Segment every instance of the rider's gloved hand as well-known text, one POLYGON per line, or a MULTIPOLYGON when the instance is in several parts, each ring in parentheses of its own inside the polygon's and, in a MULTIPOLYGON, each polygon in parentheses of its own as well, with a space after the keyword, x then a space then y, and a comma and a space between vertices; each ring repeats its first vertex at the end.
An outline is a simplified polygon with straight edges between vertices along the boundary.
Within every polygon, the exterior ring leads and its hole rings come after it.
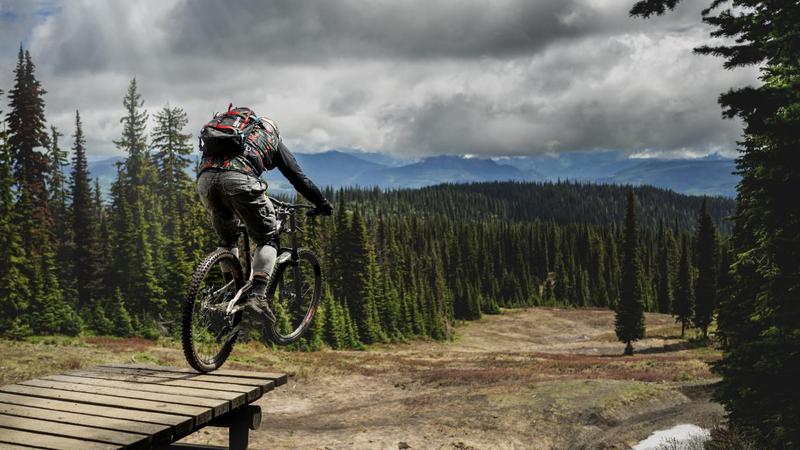
POLYGON ((329 216, 333 213, 333 208, 331 204, 326 201, 315 208, 307 212, 307 216, 313 216, 318 215, 329 216))

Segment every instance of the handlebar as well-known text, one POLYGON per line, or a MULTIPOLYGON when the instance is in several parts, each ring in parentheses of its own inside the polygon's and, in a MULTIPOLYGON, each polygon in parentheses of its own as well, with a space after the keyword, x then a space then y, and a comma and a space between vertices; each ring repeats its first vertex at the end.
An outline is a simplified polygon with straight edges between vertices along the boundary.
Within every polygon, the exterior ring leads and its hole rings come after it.
POLYGON ((281 201, 273 197, 269 197, 269 199, 274 205, 282 208, 291 209, 311 209, 315 208, 311 205, 303 204, 293 204, 281 201))
POLYGON ((281 201, 273 197, 268 197, 274 206, 283 210, 278 212, 287 213, 293 213, 297 210, 304 209, 309 210, 305 213, 307 217, 312 217, 316 216, 321 215, 319 208, 312 205, 304 204, 293 204, 281 201))

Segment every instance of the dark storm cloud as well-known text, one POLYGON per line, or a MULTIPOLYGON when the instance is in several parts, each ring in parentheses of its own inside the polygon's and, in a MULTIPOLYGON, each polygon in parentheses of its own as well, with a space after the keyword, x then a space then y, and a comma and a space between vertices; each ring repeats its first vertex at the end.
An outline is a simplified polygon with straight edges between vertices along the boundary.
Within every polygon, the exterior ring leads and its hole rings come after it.
MULTIPOLYGON (((68 130, 75 107, 80 108, 97 153, 113 152, 111 140, 119 134, 120 99, 130 78, 137 75, 148 109, 160 108, 168 102, 188 109, 193 132, 208 114, 231 102, 252 104, 258 111, 275 117, 293 147, 309 150, 343 147, 418 154, 451 153, 502 155, 608 148, 629 151, 688 152, 731 151, 738 136, 738 123, 721 120, 715 97, 730 86, 753 82, 753 71, 725 72, 716 59, 691 55, 691 48, 707 40, 707 30, 699 23, 699 2, 687 2, 671 15, 647 21, 628 18, 629 0, 367 1, 213 1, 105 2, 72 0, 30 31, 30 46, 48 92, 48 118, 68 130)), ((11 70, 7 70, 0 79, 7 88, 11 70)), ((16 11, 23 3, 13 1, 9 10, 16 11)), ((7 51, 2 60, 14 57, 7 51)))
POLYGON ((542 1, 518 0, 441 0, 373 1, 351 0, 324 1, 282 0, 273 1, 245 0, 230 3, 207 0, 187 2, 164 2, 152 8, 152 14, 118 3, 92 4, 92 14, 76 13, 59 33, 66 42, 51 56, 60 71, 101 69, 120 63, 134 67, 153 50, 157 56, 168 56, 161 63, 192 61, 213 71, 217 61, 247 64, 260 57, 271 63, 317 65, 331 60, 473 58, 510 58, 532 54, 557 41, 590 37, 600 39, 629 30, 683 30, 697 24, 698 8, 684 8, 668 20, 658 19, 645 22, 627 18, 627 1, 554 0, 542 1), (157 46, 148 45, 155 36, 158 40, 157 46), (106 23, 97 23, 99 15, 106 23))
POLYGON ((190 9, 173 11, 172 19, 176 25, 170 44, 178 51, 196 52, 196 42, 204 42, 202 49, 215 50, 234 58, 240 50, 285 62, 314 63, 333 58, 406 58, 411 59, 445 57, 470 58, 480 56, 502 57, 535 51, 549 41, 588 32, 564 22, 575 6, 571 1, 542 2, 520 1, 398 1, 366 2, 355 0, 317 2, 282 0, 266 4, 260 1, 239 2, 235 11, 222 2, 197 3, 190 9))

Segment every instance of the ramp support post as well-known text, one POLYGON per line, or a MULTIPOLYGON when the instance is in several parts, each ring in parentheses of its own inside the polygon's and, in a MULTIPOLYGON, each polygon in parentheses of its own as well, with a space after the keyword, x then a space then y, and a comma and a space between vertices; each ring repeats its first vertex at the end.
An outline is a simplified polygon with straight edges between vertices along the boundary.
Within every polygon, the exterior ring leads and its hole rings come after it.
MULTIPOLYGON (((261 424, 261 410, 260 406, 254 405, 247 405, 228 413, 212 421, 208 426, 223 427, 227 427, 229 431, 228 450, 247 450, 249 443, 249 430, 255 430, 259 428, 261 424)), ((213 449, 217 450, 221 450, 221 447, 190 444, 169 444, 158 448, 165 450, 195 450, 202 449, 209 450, 213 449)))

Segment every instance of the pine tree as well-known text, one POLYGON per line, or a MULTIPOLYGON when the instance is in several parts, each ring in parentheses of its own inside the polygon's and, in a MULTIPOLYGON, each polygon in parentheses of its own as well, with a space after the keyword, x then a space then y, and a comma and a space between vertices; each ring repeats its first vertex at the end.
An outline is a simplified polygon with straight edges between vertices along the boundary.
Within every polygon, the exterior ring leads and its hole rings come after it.
MULTIPOLYGON (((20 236, 24 257, 19 263, 20 275, 28 280, 30 298, 16 304, 31 307, 25 314, 30 314, 24 324, 18 323, 14 327, 19 330, 27 329, 28 319, 42 313, 43 298, 35 296, 41 292, 59 299, 62 294, 57 284, 49 291, 45 292, 45 283, 50 281, 53 274, 40 272, 43 268, 42 261, 52 250, 53 238, 51 234, 52 222, 48 205, 47 180, 50 167, 46 153, 41 150, 49 146, 49 138, 45 122, 43 96, 46 92, 35 76, 35 68, 29 52, 20 47, 15 74, 15 83, 8 96, 10 109, 6 117, 8 132, 5 139, 10 153, 17 193, 21 193, 16 200, 16 232, 20 236)), ((10 279, 5 283, 21 287, 20 280, 10 279)))
POLYGON ((554 294, 557 301, 563 304, 568 304, 568 295, 570 288, 569 276, 564 259, 564 255, 563 248, 558 247, 555 256, 556 257, 554 270, 555 274, 554 285, 554 294))
POLYGON ((683 239, 678 277, 678 281, 672 309, 672 313, 681 324, 681 337, 684 338, 686 326, 692 318, 694 311, 694 279, 692 263, 691 250, 688 245, 687 239, 683 239))
POLYGON ((707 200, 704 198, 700 215, 697 233, 697 261, 698 275, 695 287, 695 307, 694 324, 702 330, 705 339, 708 334, 708 327, 712 320, 713 312, 717 302, 719 247, 717 232, 707 208, 707 200))
POLYGON ((332 297, 330 289, 324 289, 324 294, 321 300, 322 308, 324 308, 327 319, 324 324, 324 332, 325 340, 333 349, 340 349, 344 348, 346 339, 345 336, 346 332, 339 302, 332 297))
POLYGON ((153 329, 153 321, 166 311, 166 301, 162 283, 156 275, 163 272, 167 264, 163 253, 166 243, 162 231, 162 210, 158 194, 159 184, 157 172, 147 149, 146 132, 147 112, 143 110, 143 103, 134 77, 122 102, 126 113, 120 120, 123 126, 122 137, 114 143, 128 154, 123 170, 119 170, 119 178, 113 193, 117 207, 112 210, 120 214, 116 219, 117 228, 114 234, 128 242, 114 250, 118 272, 122 277, 120 288, 124 297, 145 329, 153 329))
POLYGON ((58 142, 59 138, 63 136, 56 127, 50 126, 50 135, 48 156, 50 165, 49 170, 48 189, 50 197, 49 201, 49 205, 53 215, 54 224, 57 230, 62 229, 68 229, 67 218, 67 208, 69 195, 63 169, 67 164, 66 152, 61 150, 58 142))
POLYGON ((625 222, 625 229, 624 256, 622 273, 623 279, 619 302, 616 308, 615 331, 619 340, 626 343, 625 355, 633 355, 632 342, 645 336, 644 308, 642 286, 642 271, 640 254, 639 231, 636 216, 634 190, 628 190, 628 204, 625 222))
POLYGON ((163 230, 165 246, 165 259, 168 263, 163 278, 162 286, 168 299, 173 299, 173 303, 167 309, 177 314, 182 292, 186 285, 192 269, 185 241, 184 231, 188 221, 187 212, 193 199, 193 185, 186 171, 190 163, 189 155, 193 149, 190 143, 191 136, 182 132, 188 121, 186 113, 181 109, 167 106, 156 115, 156 126, 152 135, 152 141, 155 152, 153 157, 158 173, 160 196, 164 200, 162 204, 163 230))
POLYGON ((132 319, 125 306, 124 296, 120 290, 116 289, 114 293, 113 301, 110 305, 109 313, 113 326, 112 330, 114 335, 123 337, 127 337, 132 335, 134 331, 132 324, 132 319))
POLYGON ((349 288, 355 296, 349 297, 354 300, 351 304, 355 307, 350 311, 354 314, 355 323, 360 337, 366 343, 378 342, 384 339, 383 333, 380 327, 380 320, 377 313, 376 294, 377 269, 375 259, 374 250, 370 242, 367 232, 366 225, 359 210, 355 208, 348 237, 350 254, 355 272, 352 276, 352 283, 349 288))
POLYGON ((88 163, 86 156, 85 141, 79 112, 76 110, 72 165, 72 171, 70 177, 70 185, 72 201, 72 236, 74 236, 74 276, 78 296, 76 305, 79 310, 86 308, 91 310, 93 304, 99 297, 101 286, 100 252, 98 238, 99 233, 94 195, 89 179, 88 163))
POLYGON ((662 313, 669 313, 673 302, 673 276, 674 269, 672 265, 673 258, 672 253, 674 246, 674 239, 670 230, 665 230, 661 225, 660 230, 657 275, 657 295, 658 311, 662 313))
POLYGON ((433 339, 449 339, 452 335, 450 319, 452 319, 452 301, 450 293, 446 287, 444 278, 443 265, 440 259, 440 253, 438 243, 434 243, 431 256, 431 273, 432 277, 431 282, 431 321, 430 334, 433 339))
POLYGON ((35 68, 29 52, 20 47, 15 75, 15 85, 9 93, 10 107, 6 120, 8 127, 8 138, 11 148, 15 171, 15 178, 31 192, 31 202, 36 209, 46 209, 46 178, 49 168, 47 155, 39 149, 48 147, 49 139, 45 122, 43 96, 46 92, 35 76, 35 68))
POLYGON ((87 326, 97 335, 111 335, 114 330, 114 324, 107 316, 102 304, 99 302, 95 302, 89 313, 89 319, 87 326))
POLYGON ((125 109, 125 114, 120 120, 123 126, 122 137, 114 142, 117 147, 127 152, 128 156, 126 163, 127 174, 134 185, 141 185, 143 180, 143 166, 145 162, 147 149, 146 136, 146 126, 148 118, 147 112, 143 109, 144 103, 139 92, 136 78, 132 78, 123 101, 123 105, 125 109))
MULTIPOLYGON (((741 118, 745 126, 737 167, 742 178, 737 188, 737 209, 733 236, 736 257, 732 265, 734 271, 731 297, 721 303, 718 333, 723 344, 723 359, 714 368, 723 378, 717 389, 717 398, 724 403, 731 425, 761 448, 791 448, 800 445, 800 394, 795 385, 800 349, 800 305, 797 301, 800 279, 797 263, 800 258, 800 208, 795 193, 800 191, 800 179, 798 175, 797 144, 800 140, 800 98, 798 87, 800 72, 797 51, 800 32, 800 5, 795 2, 772 2, 747 0, 732 2, 733 7, 723 9, 713 16, 727 1, 712 1, 703 14, 703 20, 714 27, 713 35, 727 38, 722 43, 698 48, 697 52, 725 57, 725 68, 754 65, 761 71, 761 85, 731 90, 719 97, 726 118, 741 118)), ((674 8, 679 0, 647 0, 638 2, 630 13, 647 17, 674 8)))
POLYGON ((49 194, 49 206, 53 221, 52 227, 58 272, 58 276, 64 297, 70 305, 74 306, 77 295, 74 277, 74 244, 71 214, 70 195, 66 178, 64 174, 64 168, 67 164, 67 153, 60 148, 59 139, 64 135, 51 125, 50 141, 48 150, 49 166, 48 188, 49 194))

